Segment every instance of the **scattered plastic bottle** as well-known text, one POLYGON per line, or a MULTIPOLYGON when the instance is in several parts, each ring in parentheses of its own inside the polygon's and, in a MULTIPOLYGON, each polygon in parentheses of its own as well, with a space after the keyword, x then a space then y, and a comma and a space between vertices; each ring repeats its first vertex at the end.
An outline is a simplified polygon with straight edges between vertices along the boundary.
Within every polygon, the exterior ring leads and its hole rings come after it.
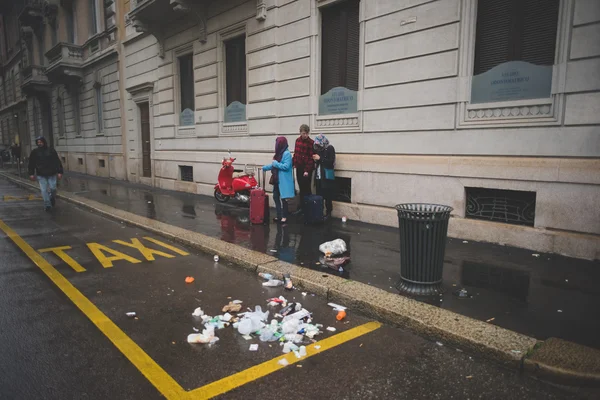
POLYGON ((219 262, 219 256, 218 255, 214 255, 214 262, 219 262))
POLYGON ((268 281, 263 283, 263 286, 268 287, 276 287, 281 286, 283 285, 283 281, 275 279, 271 279, 268 281))
POLYGON ((271 280, 273 279, 273 275, 268 273, 259 273, 258 276, 266 280, 271 280))
POLYGON ((340 310, 337 315, 336 318, 339 321, 343 320, 346 316, 346 312, 344 310, 340 310))

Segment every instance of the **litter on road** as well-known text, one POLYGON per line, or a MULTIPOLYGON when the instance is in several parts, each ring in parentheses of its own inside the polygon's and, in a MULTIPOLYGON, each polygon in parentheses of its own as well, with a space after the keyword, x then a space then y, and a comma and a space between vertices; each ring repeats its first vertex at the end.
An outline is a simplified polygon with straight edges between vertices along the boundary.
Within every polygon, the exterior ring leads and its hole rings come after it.
POLYGON ((126 315, 131 318, 136 317, 136 312, 127 312, 126 315))
POLYGON ((331 307, 333 307, 334 311, 344 311, 348 308, 335 303, 328 303, 327 305, 331 307))
POLYGON ((337 239, 332 241, 323 243, 319 246, 319 250, 327 256, 344 254, 347 250, 347 246, 344 240, 340 239, 337 239))
POLYGON ((249 348, 250 351, 257 351, 258 349, 258 344, 251 344, 249 348))
POLYGON ((193 277, 189 276, 185 278, 185 282, 189 284, 189 283, 193 283, 195 279, 193 277))
POLYGON ((202 317, 204 314, 203 310, 199 307, 197 308, 196 308, 192 314, 193 316, 198 317, 202 317))
POLYGON ((214 255, 214 262, 219 262, 219 256, 218 255, 214 255))

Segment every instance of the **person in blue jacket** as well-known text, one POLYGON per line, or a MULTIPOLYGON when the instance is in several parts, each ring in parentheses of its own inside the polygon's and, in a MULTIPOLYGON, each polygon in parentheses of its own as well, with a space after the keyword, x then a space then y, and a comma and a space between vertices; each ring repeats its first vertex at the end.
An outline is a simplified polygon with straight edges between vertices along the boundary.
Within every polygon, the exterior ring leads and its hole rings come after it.
POLYGON ((273 220, 283 224, 287 222, 288 214, 288 204, 287 199, 295 197, 295 190, 293 177, 292 158, 291 154, 288 148, 288 142, 285 137, 281 136, 276 138, 275 153, 272 163, 268 165, 263 166, 263 171, 272 171, 272 176, 270 182, 273 186, 273 197, 276 207, 277 217, 273 220))

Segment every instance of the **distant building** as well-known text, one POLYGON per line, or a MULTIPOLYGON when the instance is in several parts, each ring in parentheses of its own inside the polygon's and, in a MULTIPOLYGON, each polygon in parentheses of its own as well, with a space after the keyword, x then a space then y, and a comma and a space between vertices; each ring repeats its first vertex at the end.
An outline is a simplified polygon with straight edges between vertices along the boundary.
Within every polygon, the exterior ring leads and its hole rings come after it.
POLYGON ((112 0, 17 0, 1 2, 0 10, 2 17, 2 71, 0 93, 0 124, 3 134, 22 144, 23 155, 28 156, 35 136, 45 136, 58 151, 67 169, 97 175, 126 179, 121 128, 123 124, 121 110, 118 62, 119 43, 117 17, 117 3, 112 0))
MULTIPOLYGON (((270 160, 276 134, 293 139, 302 123, 310 124, 313 134, 325 133, 337 150, 338 217, 396 226, 395 204, 406 202, 442 203, 455 207, 449 233, 457 237, 500 243, 588 258, 600 258, 600 5, 596 0, 266 0, 117 0, 58 1, 58 20, 62 22, 72 4, 77 28, 76 48, 47 44, 45 71, 51 82, 55 144, 72 170, 119 178, 164 188, 211 195, 222 157, 230 150, 241 163, 262 164, 270 160), (96 4, 99 36, 90 35, 89 5, 96 4), (80 91, 68 91, 73 74, 82 77, 80 91), (73 116, 72 104, 80 104, 80 117, 73 116), (104 20, 110 13, 116 31, 104 20)), ((10 102, 11 110, 28 110, 31 121, 35 102, 19 94, 20 103, 10 102)), ((3 56, 3 82, 10 87, 15 60, 3 56)), ((59 35, 67 35, 68 23, 58 24, 59 35)))

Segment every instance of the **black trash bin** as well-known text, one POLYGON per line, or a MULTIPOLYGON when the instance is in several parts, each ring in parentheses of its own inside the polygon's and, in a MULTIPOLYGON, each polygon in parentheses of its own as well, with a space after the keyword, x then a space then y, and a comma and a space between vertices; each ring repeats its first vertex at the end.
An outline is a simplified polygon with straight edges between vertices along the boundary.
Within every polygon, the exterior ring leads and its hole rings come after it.
POLYGON ((396 286, 399 291, 413 295, 432 295, 442 292, 442 279, 445 249, 447 238, 448 225, 450 214, 453 208, 448 206, 442 205, 418 203, 396 205, 398 214, 400 234, 401 278, 396 286))

